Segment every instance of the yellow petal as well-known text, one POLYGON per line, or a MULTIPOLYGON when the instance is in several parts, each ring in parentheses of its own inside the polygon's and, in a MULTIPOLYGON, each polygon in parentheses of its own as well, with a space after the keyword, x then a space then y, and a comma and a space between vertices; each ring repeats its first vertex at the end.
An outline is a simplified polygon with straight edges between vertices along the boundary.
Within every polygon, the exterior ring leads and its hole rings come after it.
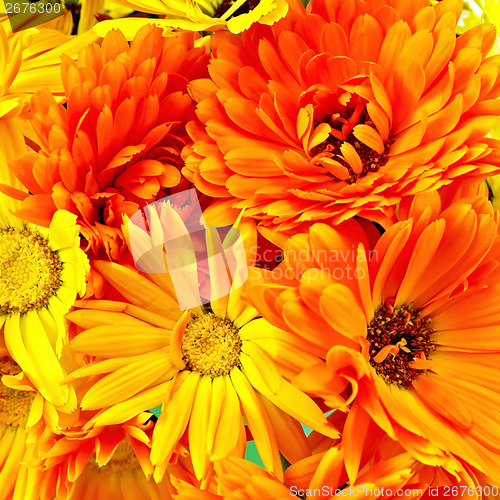
POLYGON ((210 418, 210 413, 212 394, 212 378, 209 376, 201 376, 194 401, 192 414, 189 426, 189 447, 194 471, 197 478, 201 480, 207 475, 209 468, 207 449, 207 428, 210 418))
POLYGON ((230 377, 238 396, 248 426, 254 438, 257 449, 267 470, 274 474, 281 480, 283 480, 283 472, 276 441, 269 417, 253 388, 240 370, 236 368, 230 372, 230 377))
MULTIPOLYGON (((188 424, 192 409, 193 403, 200 380, 200 374, 197 372, 190 372, 181 385, 166 404, 156 424, 153 435, 153 443, 151 451, 151 461, 153 465, 157 465, 168 462, 188 424)), ((155 470, 154 478, 157 481, 161 480, 161 475, 155 470)))

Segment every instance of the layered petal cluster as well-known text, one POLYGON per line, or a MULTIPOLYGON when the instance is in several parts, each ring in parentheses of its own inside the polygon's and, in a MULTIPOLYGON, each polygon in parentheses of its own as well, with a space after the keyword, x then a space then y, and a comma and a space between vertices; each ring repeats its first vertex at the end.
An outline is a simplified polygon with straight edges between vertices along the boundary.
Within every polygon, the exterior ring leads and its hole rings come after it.
POLYGON ((369 425, 373 421, 423 464, 443 467, 453 474, 460 469, 459 461, 495 482, 500 474, 497 432, 499 425, 498 352, 499 348, 498 217, 489 206, 461 199, 446 206, 437 195, 416 198, 400 210, 401 221, 388 228, 371 251, 352 220, 333 228, 322 223, 313 225, 308 233, 292 236, 285 246, 285 262, 272 272, 263 273, 264 282, 257 280, 250 292, 254 304, 262 314, 276 326, 296 333, 322 350, 325 361, 303 371, 294 382, 323 398, 328 406, 348 412, 342 440, 350 485, 355 481, 369 425))
POLYGON ((141 206, 180 184, 182 163, 180 152, 186 142, 185 123, 192 116, 193 104, 186 91, 188 81, 205 75, 207 55, 204 48, 195 48, 196 35, 188 33, 164 36, 161 29, 146 25, 129 44, 120 32, 112 31, 102 41, 102 45, 89 45, 80 55, 76 62, 67 57, 63 58, 62 73, 67 103, 61 106, 47 91, 34 96, 31 103, 33 117, 30 123, 36 133, 39 150, 22 155, 12 166, 13 172, 31 194, 10 191, 23 202, 16 214, 25 219, 46 226, 56 209, 63 208, 77 215, 82 233, 92 251, 97 253, 101 247, 111 259, 117 259, 125 247, 120 227, 125 214, 131 215, 141 206))
POLYGON ((50 442, 50 438, 57 429, 59 421, 58 414, 54 407, 47 401, 29 380, 9 354, 1 338, 0 343, 0 482, 1 499, 6 500, 39 500, 39 493, 43 478, 43 473, 38 466, 39 462, 38 457, 39 448, 50 442))
POLYGON ((188 498, 192 500, 250 500, 261 498, 268 500, 287 500, 294 494, 276 478, 252 462, 238 458, 232 457, 215 463, 215 475, 212 483, 216 484, 217 493, 200 489, 185 481, 173 479, 173 483, 176 488, 176 493, 173 498, 177 500, 183 500, 188 498))
POLYGON ((215 197, 230 198, 234 207, 246 208, 248 214, 280 229, 295 227, 301 221, 331 219, 335 224, 357 215, 388 224, 401 197, 436 189, 452 182, 472 182, 498 171, 498 142, 485 136, 495 126, 500 108, 500 79, 497 71, 499 55, 488 55, 496 37, 493 25, 479 25, 456 37, 455 30, 463 2, 447 0, 430 5, 424 0, 414 2, 314 0, 308 13, 293 8, 284 19, 270 26, 254 25, 239 37, 226 33, 217 33, 212 37, 214 56, 209 65, 210 78, 192 82, 191 92, 197 101, 197 120, 189 124, 188 131, 195 144, 184 149, 185 175, 202 191, 215 197))
POLYGON ((42 17, 38 11, 16 18, 26 29, 13 34, 9 19, 0 13, 0 500, 284 500, 290 498, 458 498, 480 500, 497 499, 500 485, 500 218, 497 210, 500 172, 500 53, 495 27, 462 14, 480 1, 443 0, 67 0, 61 17, 31 29, 42 17))
POLYGON ((20 189, 14 174, 7 167, 7 163, 26 151, 24 135, 32 135, 26 120, 28 118, 29 100, 34 93, 46 87, 50 87, 56 99, 60 100, 64 92, 60 71, 60 56, 64 53, 68 57, 74 57, 84 47, 98 38, 95 34, 89 33, 75 40, 54 29, 44 28, 30 29, 17 34, 12 32, 8 18, 0 15, 0 184, 20 189))
POLYGON ((173 489, 167 476, 158 484, 151 479, 153 469, 149 457, 153 422, 148 421, 152 414, 144 413, 117 426, 95 428, 88 432, 82 430, 82 425, 77 425, 59 435, 53 445, 42 454, 43 479, 41 483, 40 498, 44 500, 51 500, 57 494, 56 498, 62 498, 70 500, 106 500, 110 498, 121 500, 171 500, 173 489))
MULTIPOLYGON (((28 456, 26 441, 26 427, 31 406, 36 393, 31 391, 23 391, 10 388, 0 381, 0 486, 2 493, 2 498, 6 499, 19 498, 34 499, 39 475, 37 470, 30 471, 25 463, 28 456)), ((5 354, 0 356, 0 375, 15 376, 21 371, 11 357, 5 354)))
POLYGON ((308 498, 337 498, 342 496, 362 499, 377 498, 381 499, 445 497, 447 491, 453 491, 456 498, 478 499, 482 498, 482 488, 478 478, 468 468, 462 468, 454 475, 442 468, 425 465, 419 462, 408 453, 396 442, 385 436, 378 430, 371 428, 370 441, 366 443, 358 476, 354 482, 350 482, 344 463, 345 450, 341 445, 327 446, 325 450, 290 466, 285 475, 287 485, 296 493, 305 493, 308 498))

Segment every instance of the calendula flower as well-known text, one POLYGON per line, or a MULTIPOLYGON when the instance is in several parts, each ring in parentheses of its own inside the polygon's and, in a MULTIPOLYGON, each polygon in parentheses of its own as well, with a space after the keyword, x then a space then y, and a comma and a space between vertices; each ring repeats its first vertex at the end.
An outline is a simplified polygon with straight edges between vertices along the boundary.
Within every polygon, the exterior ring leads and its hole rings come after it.
POLYGON ((173 489, 167 476, 158 484, 151 479, 153 469, 149 457, 153 423, 149 420, 152 414, 144 413, 117 426, 95 428, 87 432, 79 426, 66 430, 57 439, 53 446, 42 454, 43 481, 41 485, 40 498, 44 500, 51 500, 56 491, 56 498, 64 498, 70 500, 106 500, 112 498, 123 500, 133 499, 142 500, 156 499, 161 500, 170 500, 173 489))
MULTIPOLYGON (((163 18, 154 21, 157 26, 169 27, 192 31, 212 31, 224 29, 237 34, 247 29, 254 23, 270 25, 285 16, 289 7, 287 0, 178 0, 174 1, 166 0, 157 0, 153 2, 142 0, 114 0, 117 4, 132 8, 139 11, 158 15, 163 18)), ((111 26, 128 31, 132 27, 138 29, 148 21, 144 19, 121 19, 101 22, 95 29, 98 34, 107 31, 111 26)))
POLYGON ((234 457, 219 461, 215 465, 215 477, 213 481, 216 485, 217 493, 200 489, 184 481, 172 477, 172 482, 177 490, 173 497, 177 500, 249 500, 260 498, 268 500, 287 500, 294 494, 276 478, 252 462, 234 457))
POLYGON ((64 92, 60 74, 60 57, 63 52, 72 58, 82 47, 98 38, 95 34, 89 33, 77 39, 73 39, 53 29, 42 28, 31 29, 17 33, 12 32, 8 17, 0 15, 0 179, 0 183, 11 188, 22 189, 7 167, 7 163, 26 151, 24 135, 30 136, 31 132, 25 121, 27 117, 28 102, 34 92, 49 86, 58 100, 64 92))
MULTIPOLYGON (((30 471, 26 465, 21 463, 26 456, 26 426, 32 402, 36 393, 28 391, 21 391, 7 387, 0 380, 0 487, 3 497, 9 499, 15 494, 17 498, 34 498, 33 493, 25 490, 28 486, 28 476, 30 481, 36 481, 37 476, 36 471, 30 471)), ((8 355, 1 355, 0 360, 0 375, 17 375, 21 370, 8 355)))
POLYGON ((91 31, 80 37, 72 37, 64 34, 57 30, 44 27, 35 28, 15 33, 11 29, 8 17, 0 15, 0 117, 19 115, 23 108, 18 105, 28 101, 32 94, 46 87, 50 87, 52 92, 59 100, 64 94, 63 82, 60 73, 60 56, 65 53, 68 57, 75 57, 82 48, 99 38, 91 31))
POLYGON ((39 490, 41 482, 41 472, 38 467, 37 450, 36 446, 45 441, 51 433, 56 431, 58 420, 57 414, 52 406, 47 403, 22 372, 20 368, 10 356, 4 345, 0 345, 0 374, 2 378, 0 382, 0 489, 3 500, 39 500, 39 490))
POLYGON ((78 294, 85 294, 85 280, 89 270, 88 260, 80 247, 79 232, 75 215, 60 209, 53 215, 49 228, 26 223, 9 214, 7 206, 2 203, 6 198, 0 195, 0 326, 9 353, 44 397, 53 404, 69 411, 75 408, 76 401, 74 392, 70 386, 59 385, 66 375, 61 359, 67 340, 67 331, 64 316, 71 308, 78 294))
POLYGON ((12 166, 12 170, 31 193, 10 193, 22 200, 21 208, 15 213, 26 220, 46 226, 57 208, 63 208, 77 215, 82 233, 94 253, 103 247, 109 258, 117 259, 124 248, 121 226, 124 214, 131 214, 148 201, 164 196, 167 191, 181 183, 181 164, 180 151, 187 140, 183 125, 193 114, 193 102, 186 92, 186 85, 191 78, 203 76, 206 70, 206 49, 193 47, 197 35, 189 33, 163 36, 161 30, 147 25, 128 43, 120 32, 112 31, 103 40, 101 45, 90 45, 80 55, 77 62, 64 56, 62 66, 67 104, 58 105, 48 91, 35 95, 31 102, 33 118, 30 122, 36 133, 40 151, 23 154, 12 166))
MULTIPOLYGON (((292 464, 285 473, 286 482, 291 491, 307 493, 307 498, 337 498, 342 496, 350 498, 377 498, 392 499, 403 497, 417 499, 438 496, 436 492, 455 491, 458 498, 481 498, 479 483, 473 472, 459 465, 459 471, 455 476, 440 467, 426 466, 415 459, 396 442, 385 436, 380 436, 380 432, 375 432, 363 453, 363 459, 358 476, 354 482, 349 482, 344 463, 344 450, 342 446, 334 446, 321 453, 292 464)), ((349 438, 356 439, 356 431, 353 431, 349 438)))
MULTIPOLYGON (((154 430, 151 459, 156 468, 155 479, 160 480, 184 434, 187 438, 196 477, 204 482, 210 472, 211 462, 232 455, 243 455, 246 443, 244 418, 266 468, 278 477, 283 476, 279 450, 291 461, 308 455, 307 446, 300 422, 331 436, 337 435, 319 408, 306 394, 298 390, 288 381, 302 369, 315 363, 316 356, 309 353, 307 344, 272 326, 242 301, 242 286, 202 307, 192 307, 182 313, 176 302, 173 283, 168 272, 144 275, 112 262, 96 261, 93 265, 123 297, 123 301, 81 301, 68 318, 84 330, 77 334, 70 343, 73 352, 91 357, 92 362, 74 372, 67 380, 91 376, 81 403, 82 410, 100 410, 88 423, 99 426, 122 422, 143 410, 162 404, 162 411, 154 430)), ((169 204, 160 214, 169 234, 178 234, 185 223, 169 204)), ((244 243, 249 248, 254 247, 255 229, 250 223, 240 223, 244 243)), ((211 291, 217 290, 222 277, 210 271, 211 291)), ((151 226, 157 226, 158 220, 151 220, 151 226)))
POLYGON ((257 281, 249 292, 257 309, 277 327, 293 331, 322 349, 325 361, 306 369, 295 379, 295 383, 321 397, 329 407, 349 410, 342 440, 350 483, 355 479, 366 436, 365 431, 372 420, 422 463, 455 472, 457 458, 494 482, 499 480, 499 452, 497 442, 499 389, 497 383, 500 315, 497 265, 498 259, 497 215, 481 199, 476 206, 468 200, 442 207, 439 195, 423 195, 399 207, 401 221, 387 229, 371 252, 354 220, 335 228, 322 224, 313 225, 308 233, 292 236, 285 246, 285 262, 274 271, 265 273, 265 284, 257 281), (356 438, 346 439, 346 428, 356 429, 356 438))
POLYGON ((313 0, 310 14, 292 8, 286 18, 271 26, 253 25, 241 38, 224 32, 213 34, 215 54, 209 65, 210 78, 194 81, 189 89, 198 102, 197 120, 189 124, 188 131, 194 142, 182 153, 186 160, 185 175, 203 192, 212 196, 232 199, 234 208, 246 208, 247 214, 284 230, 304 221, 331 219, 335 224, 357 215, 389 225, 400 197, 426 192, 454 182, 474 182, 497 170, 499 141, 484 137, 495 126, 500 109, 499 56, 487 56, 497 36, 492 25, 479 25, 456 38, 455 27, 461 11, 461 2, 446 0, 431 5, 424 1, 399 4, 388 2, 359 3, 353 0, 313 0))

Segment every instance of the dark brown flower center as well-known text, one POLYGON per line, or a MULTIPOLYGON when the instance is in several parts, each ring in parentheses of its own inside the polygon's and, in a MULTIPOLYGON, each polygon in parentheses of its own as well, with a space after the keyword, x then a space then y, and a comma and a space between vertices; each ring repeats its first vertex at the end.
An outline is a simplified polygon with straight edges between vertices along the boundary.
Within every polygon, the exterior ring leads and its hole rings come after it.
POLYGON ((367 339, 370 343, 369 353, 370 357, 370 363, 378 374, 389 384, 395 384, 406 389, 410 388, 414 379, 426 371, 422 369, 417 369, 411 366, 412 362, 428 358, 434 347, 431 340, 432 330, 429 325, 429 320, 421 316, 419 310, 415 310, 407 305, 393 307, 393 301, 386 301, 386 303, 378 308, 373 319, 368 326, 367 339))
MULTIPOLYGON (((259 4, 260 0, 247 0, 244 4, 235 11, 228 19, 243 14, 250 12, 252 10, 259 4)), ((223 0, 214 10, 213 18, 220 18, 235 2, 235 0, 223 0)))
MULTIPOLYGON (((376 172, 388 162, 388 152, 393 140, 390 138, 384 143, 385 149, 380 153, 371 148, 356 138, 353 132, 354 127, 359 124, 364 124, 376 129, 365 108, 360 112, 355 109, 349 116, 345 117, 339 114, 332 115, 322 122, 332 126, 332 132, 326 140, 311 150, 312 160, 313 162, 321 165, 322 158, 329 158, 339 163, 347 172, 342 178, 330 173, 328 174, 335 180, 339 182, 343 181, 349 184, 355 183, 359 179, 371 172, 376 172), (348 143, 354 147, 362 163, 362 170, 359 172, 355 172, 352 167, 345 159, 342 153, 341 148, 344 143, 348 143)), ((315 122, 315 126, 319 125, 319 122, 315 122)))

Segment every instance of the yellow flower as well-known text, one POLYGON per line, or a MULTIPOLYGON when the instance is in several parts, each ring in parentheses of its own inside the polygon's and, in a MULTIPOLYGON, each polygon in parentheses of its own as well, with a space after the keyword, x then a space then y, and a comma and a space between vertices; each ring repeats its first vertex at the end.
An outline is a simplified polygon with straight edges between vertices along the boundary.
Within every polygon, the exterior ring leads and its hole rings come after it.
MULTIPOLYGON (((21 391, 9 388, 0 381, 0 491, 7 496, 15 491, 19 496, 19 490, 25 486, 25 481, 17 479, 28 474, 28 468, 21 464, 26 452, 26 425, 31 405, 36 393, 28 391, 21 391)), ((0 376, 17 374, 20 368, 7 356, 0 356, 0 376)))
POLYGON ((165 16, 165 19, 126 19, 105 21, 97 25, 94 30, 101 35, 106 32, 113 26, 125 32, 131 29, 137 30, 144 24, 153 22, 158 26, 176 28, 191 31, 211 31, 226 29, 237 34, 247 29, 254 23, 258 23, 270 25, 284 17, 288 11, 289 3, 285 0, 143 0, 114 0, 118 4, 133 8, 142 12, 165 16))
POLYGON ((42 473, 38 467, 37 447, 42 443, 46 444, 52 432, 57 432, 58 417, 54 407, 47 403, 22 373, 20 368, 8 354, 0 339, 0 493, 0 499, 5 500, 40 500, 39 492, 42 473))
POLYGON ((55 213, 49 228, 24 223, 9 214, 2 202, 3 194, 0 198, 0 329, 2 325, 7 350, 44 397, 63 411, 71 411, 77 403, 71 386, 59 385, 67 373, 63 367, 66 356, 64 348, 68 336, 64 317, 75 301, 77 294, 83 295, 86 285, 85 281, 89 268, 88 259, 80 248, 79 232, 75 216, 61 209, 55 213))
MULTIPOLYGON (((86 385, 88 389, 81 402, 82 410, 100 410, 89 424, 97 426, 118 424, 146 409, 162 404, 162 412, 154 429, 151 460, 156 467, 154 478, 160 480, 180 443, 187 438, 196 477, 201 480, 206 479, 213 461, 233 455, 242 456, 246 445, 244 418, 266 468, 278 477, 283 477, 279 449, 290 462, 308 455, 309 451, 299 421, 330 436, 337 435, 317 405, 289 382, 302 367, 309 366, 317 359, 309 350, 307 343, 274 327, 259 316, 254 308, 246 305, 242 298, 244 287, 234 289, 230 294, 211 301, 209 305, 194 307, 182 313, 175 299, 174 287, 170 274, 158 272, 143 276, 136 271, 108 261, 95 261, 95 267, 123 298, 125 302, 94 300, 77 302, 77 309, 68 315, 69 319, 84 329, 69 343, 73 352, 94 357, 93 362, 79 369, 65 380, 91 376, 86 385)), ((255 247, 256 233, 254 224, 243 222, 239 226, 247 249, 255 247)), ((219 276, 210 271, 210 297, 220 297, 219 276)), ((170 208, 168 235, 177 235, 178 242, 181 220, 172 216, 170 208)), ((191 264, 193 259, 185 251, 185 263, 191 264)), ((149 227, 154 227, 156 223, 153 219, 149 227)))

